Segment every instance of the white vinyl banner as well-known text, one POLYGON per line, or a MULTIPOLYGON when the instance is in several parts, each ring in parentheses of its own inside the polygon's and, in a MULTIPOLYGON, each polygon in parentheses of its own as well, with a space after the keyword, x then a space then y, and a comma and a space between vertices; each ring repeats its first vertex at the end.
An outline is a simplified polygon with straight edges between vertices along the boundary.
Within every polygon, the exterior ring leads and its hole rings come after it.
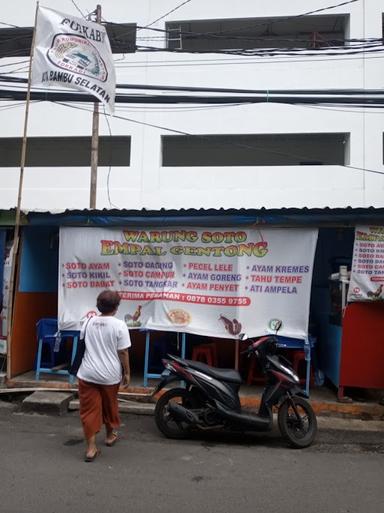
POLYGON ((375 301, 384 299, 384 226, 357 226, 355 230, 355 236, 353 256, 352 269, 348 293, 348 302, 365 301, 375 301))
POLYGON ((83 91, 97 97, 106 107, 110 114, 114 112, 115 87, 116 82, 114 66, 110 44, 106 30, 102 25, 46 8, 40 7, 38 11, 35 41, 35 47, 32 68, 32 85, 53 86, 57 88, 62 86, 83 91))
POLYGON ((170 228, 166 229, 82 228, 60 228, 59 289, 59 329, 77 329, 86 317, 96 312, 96 297, 104 289, 118 290, 122 299, 117 316, 125 321, 130 328, 176 331, 226 338, 237 338, 241 331, 253 336, 272 333, 276 319, 283 321, 281 335, 304 338, 307 333, 314 254, 317 240, 317 229, 280 229, 170 228))
POLYGON ((3 272, 3 282, 2 286, 3 300, 3 306, 1 311, 0 309, 0 354, 7 354, 7 340, 8 324, 9 320, 8 311, 9 296, 10 282, 12 263, 14 255, 13 256, 14 251, 13 246, 8 245, 5 249, 5 258, 3 272))

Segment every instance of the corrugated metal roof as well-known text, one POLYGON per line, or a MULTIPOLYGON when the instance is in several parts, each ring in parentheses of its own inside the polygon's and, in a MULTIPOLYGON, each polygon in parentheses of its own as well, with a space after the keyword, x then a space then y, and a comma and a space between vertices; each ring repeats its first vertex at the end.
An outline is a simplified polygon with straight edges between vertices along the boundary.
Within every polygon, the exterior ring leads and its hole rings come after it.
MULTIPOLYGON (((256 209, 169 209, 151 210, 143 209, 139 210, 119 209, 70 209, 63 211, 23 211, 22 220, 23 224, 32 225, 66 225, 89 226, 112 225, 116 226, 130 224, 146 226, 177 225, 202 225, 206 226, 243 225, 335 225, 352 226, 358 224, 384 224, 384 208, 355 208, 351 207, 343 208, 306 208, 256 209)), ((8 225, 11 215, 15 213, 15 209, 0 211, 0 220, 6 218, 8 225)))

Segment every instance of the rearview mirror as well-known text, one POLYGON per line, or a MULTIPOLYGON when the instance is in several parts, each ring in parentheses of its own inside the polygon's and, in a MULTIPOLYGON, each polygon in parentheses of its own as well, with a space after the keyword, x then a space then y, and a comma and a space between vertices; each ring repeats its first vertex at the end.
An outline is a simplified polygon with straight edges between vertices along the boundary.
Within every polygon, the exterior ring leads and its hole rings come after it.
POLYGON ((269 323, 269 329, 277 334, 277 333, 281 328, 283 324, 282 320, 275 318, 273 319, 271 319, 269 323))
POLYGON ((275 324, 274 328, 276 332, 276 333, 280 330, 282 326, 282 322, 281 320, 277 320, 275 324))

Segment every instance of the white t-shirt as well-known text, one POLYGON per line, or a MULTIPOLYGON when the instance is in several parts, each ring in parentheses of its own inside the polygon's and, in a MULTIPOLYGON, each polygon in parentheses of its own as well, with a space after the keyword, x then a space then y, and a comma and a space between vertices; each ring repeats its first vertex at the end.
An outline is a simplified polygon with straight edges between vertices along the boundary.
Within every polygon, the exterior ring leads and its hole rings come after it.
POLYGON ((94 383, 107 385, 111 385, 119 383, 122 377, 122 366, 118 354, 118 350, 123 350, 129 348, 131 344, 128 328, 124 322, 112 316, 95 316, 85 323, 82 329, 81 337, 86 327, 85 338, 85 351, 82 363, 77 373, 77 377, 83 380, 94 383))

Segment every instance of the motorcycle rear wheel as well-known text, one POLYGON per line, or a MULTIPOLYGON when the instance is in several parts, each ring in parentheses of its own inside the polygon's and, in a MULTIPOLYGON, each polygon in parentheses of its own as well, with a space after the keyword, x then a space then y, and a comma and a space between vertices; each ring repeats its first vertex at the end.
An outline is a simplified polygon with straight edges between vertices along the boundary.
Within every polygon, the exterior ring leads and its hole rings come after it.
POLYGON ((155 421, 158 428, 167 438, 178 439, 183 439, 188 437, 191 431, 190 425, 186 422, 174 419, 171 413, 169 412, 168 407, 169 402, 173 401, 187 408, 193 408, 193 398, 187 390, 183 388, 173 388, 162 395, 156 403, 155 412, 155 421))
POLYGON ((317 423, 316 416, 310 404, 304 399, 300 397, 294 396, 291 398, 286 400, 280 407, 278 413, 278 423, 281 434, 293 448, 304 448, 310 446, 313 442, 316 436, 317 430, 317 423), (293 401, 300 418, 298 418, 292 404, 293 401))

